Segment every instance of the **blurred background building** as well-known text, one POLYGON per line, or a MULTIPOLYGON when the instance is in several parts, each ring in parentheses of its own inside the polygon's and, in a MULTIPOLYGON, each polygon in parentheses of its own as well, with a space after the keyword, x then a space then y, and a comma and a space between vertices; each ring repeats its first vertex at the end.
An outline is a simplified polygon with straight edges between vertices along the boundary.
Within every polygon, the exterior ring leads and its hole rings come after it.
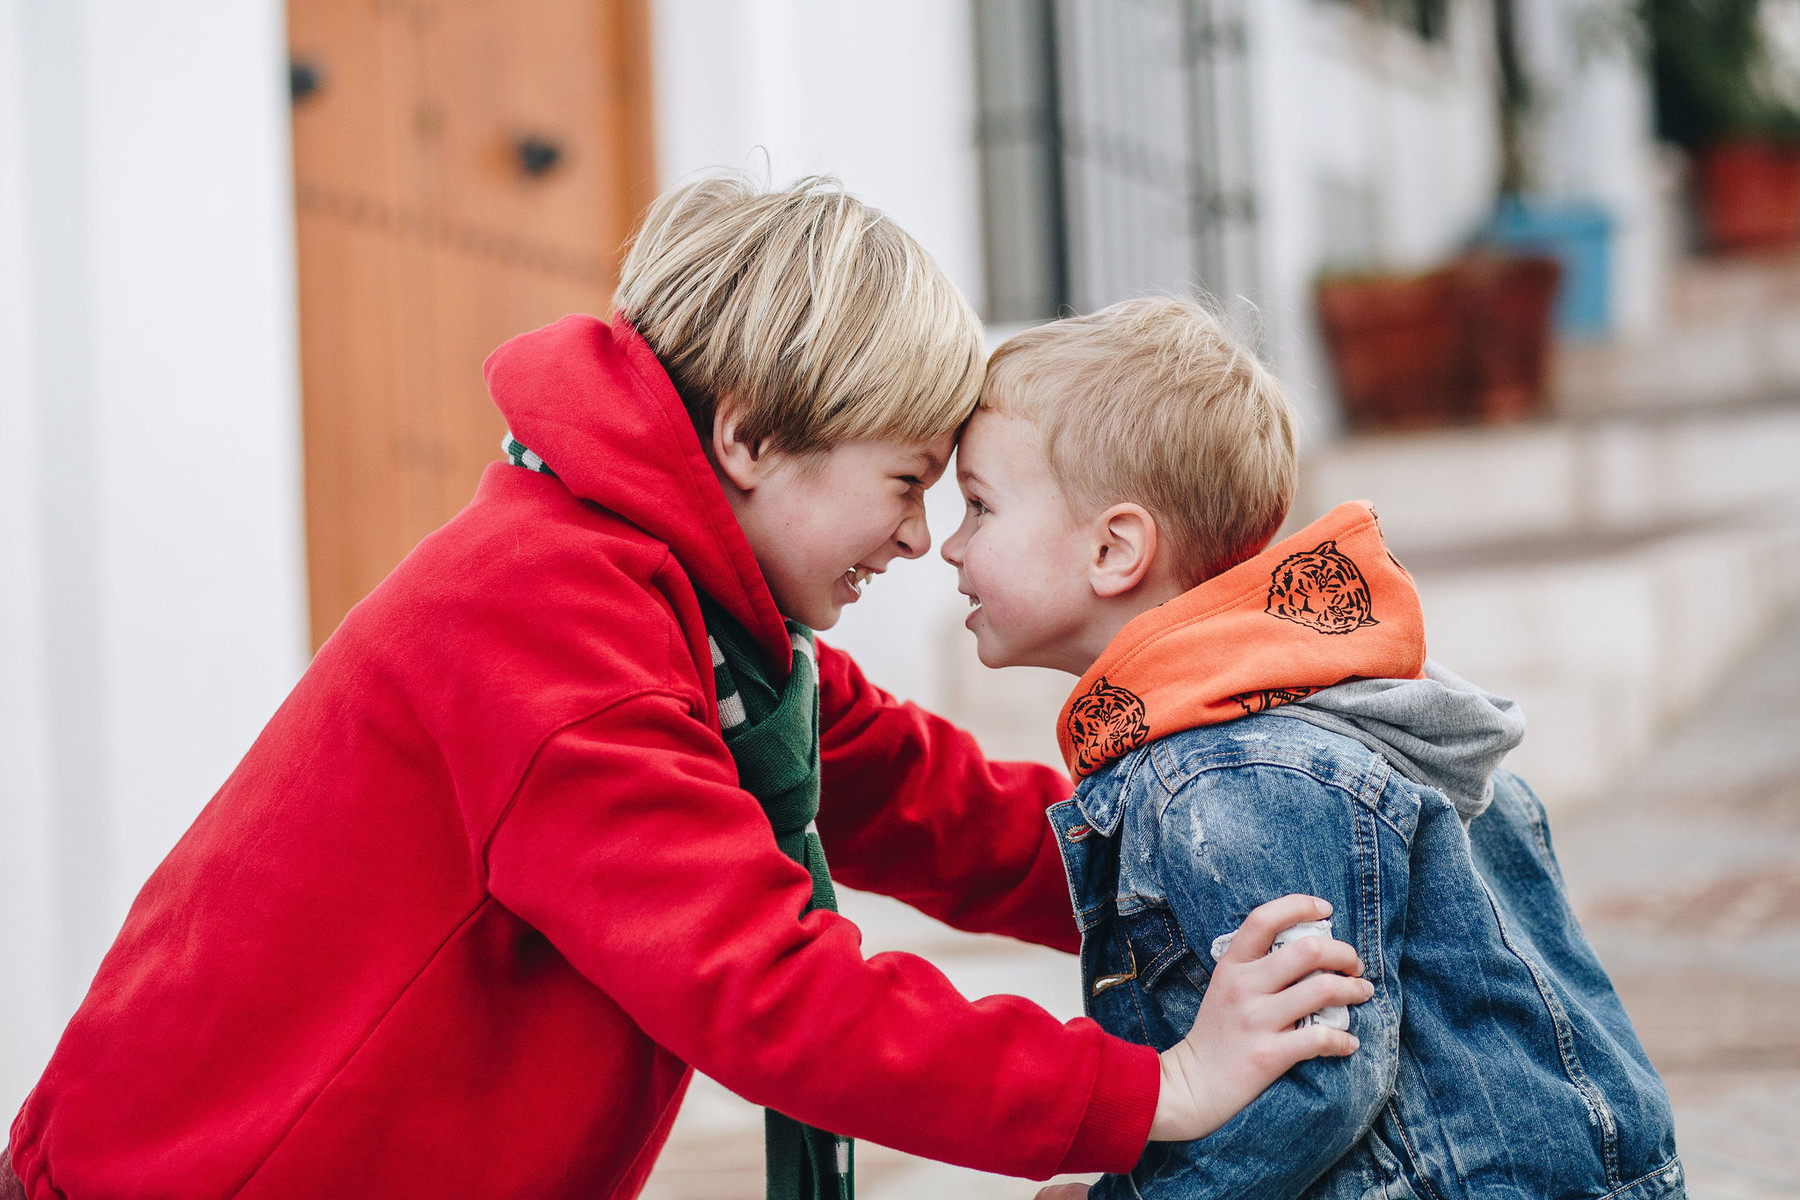
MULTIPOLYGON (((1514 760, 1560 813, 1599 803, 1793 611, 1800 594, 1800 267, 1790 253, 1800 236, 1800 1, 1777 0, 292 0, 0 0, 0 439, 11 447, 0 493, 0 1110, 23 1097, 145 877, 228 773, 345 610, 469 497, 502 432, 479 371, 494 344, 573 309, 606 314, 622 238, 656 191, 720 164, 784 180, 830 172, 915 234, 975 301, 993 334, 1148 291, 1207 291, 1278 368, 1303 412, 1306 461, 1297 523, 1348 497, 1371 498, 1424 595, 1433 654, 1527 705, 1532 733, 1514 760)), ((1045 671, 984 672, 961 628, 953 572, 934 557, 887 575, 830 635, 886 686, 970 724, 994 753, 1055 758, 1051 722, 1070 681, 1045 671)), ((870 902, 871 942, 922 945, 937 936, 870 902)), ((1024 990, 1030 963, 999 970, 964 948, 971 988, 1024 990)), ((928 497, 936 537, 954 528, 961 502, 947 485, 928 497)))

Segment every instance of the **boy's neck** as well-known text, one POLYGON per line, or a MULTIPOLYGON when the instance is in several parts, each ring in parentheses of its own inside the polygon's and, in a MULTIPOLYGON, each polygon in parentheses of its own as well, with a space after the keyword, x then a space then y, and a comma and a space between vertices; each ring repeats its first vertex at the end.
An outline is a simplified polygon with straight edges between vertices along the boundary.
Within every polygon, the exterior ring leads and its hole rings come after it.
POLYGON ((1058 667, 1078 677, 1085 675, 1126 626, 1139 616, 1184 593, 1187 589, 1174 579, 1161 577, 1146 580, 1128 593, 1112 598, 1095 598, 1092 618, 1080 637, 1071 641, 1068 660, 1058 667))

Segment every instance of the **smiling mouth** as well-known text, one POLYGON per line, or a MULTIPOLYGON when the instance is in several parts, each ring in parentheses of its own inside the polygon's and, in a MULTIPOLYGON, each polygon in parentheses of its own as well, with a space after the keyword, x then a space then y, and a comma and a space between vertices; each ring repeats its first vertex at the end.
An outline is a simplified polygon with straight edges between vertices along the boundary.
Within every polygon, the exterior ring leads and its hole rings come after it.
POLYGON ((854 593, 860 598, 868 584, 878 572, 860 565, 847 569, 844 573, 843 578, 854 593))

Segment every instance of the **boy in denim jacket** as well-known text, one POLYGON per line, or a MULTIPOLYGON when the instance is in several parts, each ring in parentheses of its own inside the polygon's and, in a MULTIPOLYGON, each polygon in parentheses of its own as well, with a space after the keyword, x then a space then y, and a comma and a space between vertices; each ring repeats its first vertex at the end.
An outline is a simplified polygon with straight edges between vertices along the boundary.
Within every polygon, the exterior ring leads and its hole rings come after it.
POLYGON ((1270 547, 1291 503, 1296 471, 1290 409, 1276 381, 1197 304, 1143 299, 1020 334, 996 351, 957 461, 968 513, 942 553, 957 568, 984 664, 1049 666, 1080 676, 1057 730, 1078 791, 1051 810, 1081 929, 1085 1007, 1110 1033, 1161 1048, 1187 1030, 1232 934, 1260 901, 1294 891, 1318 895, 1335 906, 1329 929, 1358 948, 1376 996, 1352 1012, 1325 1008, 1305 1020, 1349 1026, 1363 1047, 1352 1059, 1302 1062, 1220 1129, 1197 1141, 1152 1145, 1130 1175, 1104 1176, 1092 1197, 1492 1197, 1645 1199, 1685 1194, 1666 1093, 1566 899, 1540 801, 1500 760, 1524 735, 1519 710, 1427 661, 1419 601, 1410 577, 1385 549, 1373 509, 1353 502, 1270 547))

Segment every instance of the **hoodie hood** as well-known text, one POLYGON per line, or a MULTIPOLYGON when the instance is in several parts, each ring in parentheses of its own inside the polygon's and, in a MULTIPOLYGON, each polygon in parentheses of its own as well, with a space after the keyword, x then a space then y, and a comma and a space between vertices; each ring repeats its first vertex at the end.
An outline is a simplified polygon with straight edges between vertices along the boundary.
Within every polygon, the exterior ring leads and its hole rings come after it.
POLYGON ((1187 729, 1276 710, 1353 738, 1381 754, 1408 778, 1446 793, 1467 821, 1491 798, 1491 776, 1501 759, 1523 736, 1523 717, 1514 704, 1469 685, 1426 659, 1422 611, 1412 579, 1387 550, 1372 506, 1350 502, 1247 561, 1129 622, 1082 678, 1062 711, 1058 733, 1065 761, 1079 779, 1150 741, 1187 729))
POLYGON ((1423 680, 1363 679, 1325 689, 1280 710, 1277 715, 1298 718, 1359 741, 1384 757, 1407 778, 1445 793, 1465 823, 1479 815, 1493 799, 1492 775, 1506 755, 1524 739, 1525 717, 1517 703, 1472 685, 1431 660, 1425 661, 1423 680))
POLYGON ((1136 617, 1122 629, 1079 682, 1062 712, 1058 733, 1065 760, 1076 777, 1085 776, 1147 742, 1188 728, 1223 722, 1291 703, 1350 679, 1421 679, 1425 653, 1422 613, 1412 580, 1387 551, 1372 507, 1349 502, 1253 558, 1136 617))
POLYGON ((502 344, 486 360, 484 372, 489 392, 516 438, 542 458, 569 491, 621 517, 667 545, 695 588, 714 599, 754 636, 777 673, 785 677, 790 653, 788 634, 751 549, 706 458, 690 418, 665 370, 643 338, 621 317, 610 325, 587 315, 573 315, 502 344))

